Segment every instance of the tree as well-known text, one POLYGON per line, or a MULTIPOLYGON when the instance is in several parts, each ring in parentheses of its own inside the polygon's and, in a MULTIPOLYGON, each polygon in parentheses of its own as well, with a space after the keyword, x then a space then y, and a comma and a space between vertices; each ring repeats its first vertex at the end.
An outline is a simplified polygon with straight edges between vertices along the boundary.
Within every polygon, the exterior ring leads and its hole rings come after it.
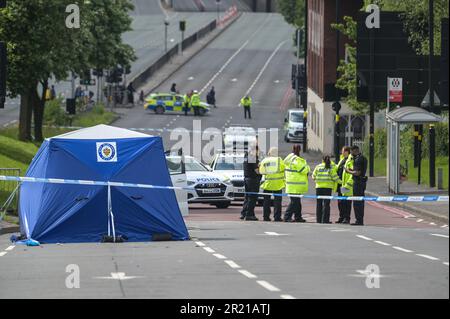
POLYGON ((278 0, 278 7, 281 13, 287 22, 292 25, 298 28, 303 27, 305 23, 305 0, 278 0))
POLYGON ((80 2, 81 20, 81 25, 79 29, 70 29, 65 26, 66 8, 74 0, 35 0, 31 1, 9 0, 7 8, 0 15, 0 37, 7 42, 8 54, 8 72, 7 85, 10 97, 20 96, 19 140, 31 140, 31 119, 34 118, 34 138, 38 141, 43 141, 42 124, 45 102, 45 92, 48 87, 48 81, 52 77, 59 81, 67 78, 70 71, 80 74, 84 70, 88 70, 94 66, 105 67, 111 67, 120 63, 128 63, 135 57, 132 48, 122 43, 121 34, 126 31, 130 30, 131 21, 127 12, 133 8, 129 0, 117 0, 112 2, 107 0, 95 0, 80 2))

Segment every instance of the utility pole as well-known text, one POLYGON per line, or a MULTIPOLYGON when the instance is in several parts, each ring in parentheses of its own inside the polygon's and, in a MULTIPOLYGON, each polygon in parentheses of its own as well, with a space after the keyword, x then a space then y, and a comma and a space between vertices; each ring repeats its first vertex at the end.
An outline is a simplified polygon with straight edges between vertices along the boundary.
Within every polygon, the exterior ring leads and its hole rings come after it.
MULTIPOLYGON (((434 0, 429 0, 429 71, 429 103, 431 112, 436 113, 434 102, 433 70, 434 46, 434 0)), ((431 188, 435 187, 435 128, 432 123, 429 128, 429 180, 431 188)))
POLYGON ((374 76, 374 28, 369 29, 370 57, 370 65, 369 88, 369 122, 370 120, 369 129, 369 176, 372 177, 374 176, 374 112, 375 107, 374 76))
POLYGON ((296 107, 299 108, 300 106, 300 100, 299 89, 300 91, 299 83, 300 67, 299 69, 300 59, 300 55, 301 35, 301 31, 299 27, 296 31, 297 58, 296 71, 295 85, 296 95, 296 107))
POLYGON ((168 33, 168 27, 170 23, 169 22, 167 18, 166 18, 164 22, 165 30, 164 35, 165 33, 165 51, 167 54, 168 47, 167 43, 168 33))
POLYGON ((302 95, 302 101, 304 110, 303 127, 303 134, 304 132, 303 141, 303 152, 307 152, 307 119, 308 111, 307 113, 308 99, 308 68, 307 64, 308 58, 308 0, 305 0, 305 5, 304 24, 305 22, 304 31, 305 31, 304 38, 304 59, 305 81, 305 89, 302 95))

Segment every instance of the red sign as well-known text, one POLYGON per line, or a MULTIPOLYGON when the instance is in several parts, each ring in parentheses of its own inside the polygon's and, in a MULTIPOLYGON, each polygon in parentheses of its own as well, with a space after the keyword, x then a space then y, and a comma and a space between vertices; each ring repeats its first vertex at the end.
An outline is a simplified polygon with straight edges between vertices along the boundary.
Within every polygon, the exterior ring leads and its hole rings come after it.
POLYGON ((388 94, 389 102, 392 103, 402 103, 403 99, 403 93, 402 78, 388 78, 388 94))

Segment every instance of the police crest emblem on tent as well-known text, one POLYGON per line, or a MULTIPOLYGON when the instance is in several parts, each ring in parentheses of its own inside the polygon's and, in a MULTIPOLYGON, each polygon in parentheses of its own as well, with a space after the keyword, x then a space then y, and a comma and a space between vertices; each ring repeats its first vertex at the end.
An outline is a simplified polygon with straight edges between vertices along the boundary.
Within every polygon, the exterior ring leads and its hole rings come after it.
POLYGON ((98 142, 97 144, 96 142, 97 148, 97 161, 100 162, 117 162, 117 154, 116 143, 114 142, 98 142))

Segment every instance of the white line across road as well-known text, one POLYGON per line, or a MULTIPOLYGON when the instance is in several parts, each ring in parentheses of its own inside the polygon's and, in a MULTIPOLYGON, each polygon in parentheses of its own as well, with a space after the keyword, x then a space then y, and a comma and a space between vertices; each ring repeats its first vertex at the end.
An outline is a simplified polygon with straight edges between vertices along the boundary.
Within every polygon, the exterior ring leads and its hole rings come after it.
POLYGON ((429 234, 432 236, 445 238, 449 238, 449 236, 447 235, 442 234, 438 234, 432 233, 434 234, 429 234))
POLYGON ((0 257, 2 257, 6 255, 8 253, 6 252, 0 252, 0 257))

